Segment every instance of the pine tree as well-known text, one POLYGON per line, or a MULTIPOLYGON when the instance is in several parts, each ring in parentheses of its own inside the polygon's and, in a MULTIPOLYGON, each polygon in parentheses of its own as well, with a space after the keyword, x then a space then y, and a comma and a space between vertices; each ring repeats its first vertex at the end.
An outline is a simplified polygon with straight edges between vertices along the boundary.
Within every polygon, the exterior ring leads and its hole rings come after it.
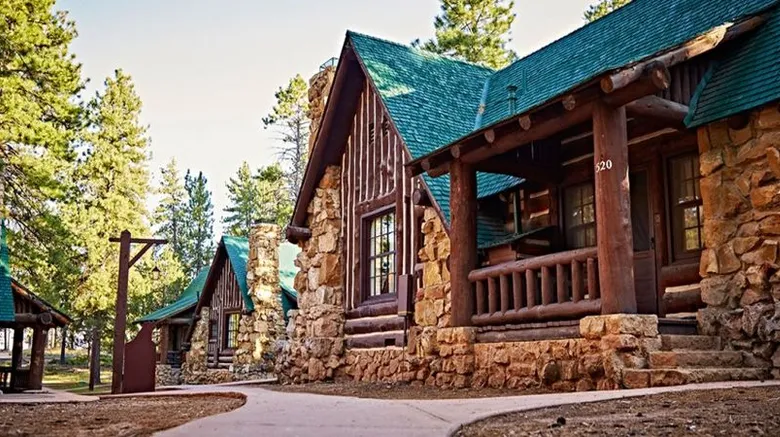
POLYGON ((514 6, 514 0, 474 0, 442 0, 441 4, 442 14, 434 19, 435 38, 420 45, 419 39, 412 44, 426 50, 459 58, 467 61, 484 65, 496 69, 504 67, 516 59, 516 54, 511 50, 506 48, 507 43, 511 41, 510 34, 511 26, 516 17, 512 10, 514 6))
MULTIPOLYGON (((89 104, 89 126, 82 134, 81 158, 74 172, 75 187, 74 200, 63 208, 63 218, 79 244, 78 252, 82 254, 79 264, 81 274, 73 303, 76 315, 90 326, 100 329, 110 326, 109 318, 113 313, 118 267, 119 244, 109 242, 109 237, 116 237, 124 228, 139 236, 148 234, 146 200, 149 192, 148 155, 149 140, 146 134, 146 127, 140 124, 141 101, 135 91, 131 78, 118 69, 114 76, 105 80, 105 88, 89 104)), ((129 295, 130 306, 149 288, 147 284, 150 279, 139 274, 137 269, 131 269, 129 295)), ((139 315, 131 312, 130 317, 139 315)))
POLYGON ((0 3, 0 113, 0 217, 5 218, 9 233, 8 237, 15 277, 32 286, 45 298, 61 303, 70 302, 68 295, 77 272, 73 263, 74 253, 68 232, 58 216, 58 203, 64 201, 70 179, 67 173, 73 162, 72 138, 81 121, 82 108, 75 103, 77 94, 83 87, 79 65, 68 49, 76 34, 75 26, 65 13, 53 11, 55 0, 5 0, 0 3))
POLYGON ((280 136, 279 156, 288 188, 289 197, 291 201, 296 198, 302 181, 308 157, 309 126, 308 109, 308 83, 298 74, 290 80, 286 87, 281 87, 275 94, 276 102, 270 114, 263 118, 264 128, 274 127, 280 136))
POLYGON ((590 6, 584 14, 584 19, 589 22, 592 22, 629 3, 632 0, 600 0, 597 4, 590 6))
POLYGON ((256 178, 258 187, 258 201, 259 206, 255 221, 265 223, 275 223, 281 226, 288 224, 292 214, 293 202, 285 195, 286 191, 284 176, 282 169, 277 163, 260 169, 257 174, 256 178))
POLYGON ((168 240, 168 246, 180 261, 184 261, 184 232, 186 208, 186 197, 187 193, 178 172, 175 159, 171 160, 161 171, 161 180, 160 187, 155 191, 162 196, 155 210, 154 223, 157 227, 157 233, 162 237, 168 240))
POLYGON ((245 161, 239 169, 235 178, 230 178, 227 184, 228 194, 230 205, 223 210, 227 213, 223 220, 227 233, 231 235, 248 237, 253 223, 276 223, 282 226, 288 223, 291 214, 292 204, 288 197, 283 173, 280 166, 276 164, 260 169, 254 177, 248 165, 245 161))
POLYGON ((185 188, 188 200, 185 221, 185 234, 184 250, 185 256, 183 260, 187 277, 194 278, 202 268, 209 265, 214 254, 213 213, 213 206, 211 200, 211 193, 207 187, 207 180, 201 171, 197 177, 192 177, 189 170, 185 176, 185 188))

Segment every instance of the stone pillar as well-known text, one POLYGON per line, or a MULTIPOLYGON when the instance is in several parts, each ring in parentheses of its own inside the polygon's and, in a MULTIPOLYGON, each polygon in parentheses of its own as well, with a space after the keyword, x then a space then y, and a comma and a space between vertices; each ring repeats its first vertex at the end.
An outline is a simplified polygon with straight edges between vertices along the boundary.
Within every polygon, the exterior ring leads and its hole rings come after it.
POLYGON ((292 382, 318 381, 332 378, 344 360, 344 324, 345 320, 343 279, 344 275, 341 231, 342 227, 340 196, 341 167, 332 166, 327 168, 308 207, 308 226, 312 233, 311 238, 300 243, 302 250, 295 262, 300 269, 295 278, 295 287, 298 294, 299 311, 291 316, 288 328, 289 339, 277 362, 280 380, 292 382))
POLYGON ((702 300, 708 306, 698 313, 700 331, 705 334, 722 336, 726 348, 744 351, 750 365, 773 368, 774 377, 780 377, 780 352, 776 352, 780 341, 780 262, 778 254, 780 239, 780 107, 776 102, 748 115, 747 123, 737 128, 726 121, 713 123, 698 130, 701 179, 700 184, 704 215, 703 241, 705 248, 702 254, 700 267, 702 300))
POLYGON ((309 104, 310 132, 308 150, 310 154, 321 125, 321 121, 335 75, 335 65, 330 65, 323 68, 309 80, 309 93, 308 91, 309 104))
POLYGON ((239 343, 234 356, 234 371, 241 374, 241 377, 265 377, 274 370, 275 354, 275 343, 284 337, 284 323, 279 280, 279 263, 278 252, 281 239, 281 228, 275 224, 258 224, 250 230, 249 243, 250 250, 247 266, 247 282, 254 307, 254 311, 250 314, 242 316, 239 326, 239 343))
POLYGON ((190 342, 190 348, 186 355, 185 361, 182 365, 182 375, 184 382, 190 384, 203 382, 208 369, 207 367, 208 353, 208 344, 210 313, 210 307, 201 308, 200 316, 196 323, 190 342))

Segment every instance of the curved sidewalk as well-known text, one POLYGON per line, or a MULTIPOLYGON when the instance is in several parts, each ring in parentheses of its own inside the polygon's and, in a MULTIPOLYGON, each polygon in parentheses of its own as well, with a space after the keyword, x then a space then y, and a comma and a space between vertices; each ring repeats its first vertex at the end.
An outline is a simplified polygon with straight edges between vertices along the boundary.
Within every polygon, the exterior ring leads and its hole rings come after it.
POLYGON ((749 381, 745 382, 725 382, 631 390, 584 392, 457 400, 382 400, 269 391, 260 387, 240 386, 221 387, 217 386, 190 387, 178 393, 230 391, 243 393, 248 397, 245 406, 231 412, 197 420, 173 429, 156 434, 161 437, 213 436, 222 437, 257 435, 280 437, 300 436, 335 437, 367 436, 378 437, 446 436, 462 424, 499 413, 586 402, 590 402, 676 391, 780 385, 780 381, 763 382, 749 381))

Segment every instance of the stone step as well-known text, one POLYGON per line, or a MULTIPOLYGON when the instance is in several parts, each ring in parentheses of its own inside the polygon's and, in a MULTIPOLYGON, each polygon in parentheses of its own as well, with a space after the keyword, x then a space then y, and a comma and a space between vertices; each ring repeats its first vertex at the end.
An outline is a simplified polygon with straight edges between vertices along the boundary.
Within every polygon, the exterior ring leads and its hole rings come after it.
POLYGON ((662 351, 682 350, 707 350, 716 351, 721 349, 721 344, 720 337, 714 336, 692 335, 660 335, 662 343, 661 348, 662 351))
POLYGON ((625 388, 640 388, 678 385, 707 382, 753 380, 764 380, 769 378, 769 370, 760 368, 672 368, 668 369, 624 369, 623 374, 625 388))
POLYGON ((649 369, 691 368, 726 368, 741 367, 743 364, 743 357, 741 352, 731 351, 710 351, 688 350, 681 350, 677 351, 665 351, 651 352, 649 356, 649 369))

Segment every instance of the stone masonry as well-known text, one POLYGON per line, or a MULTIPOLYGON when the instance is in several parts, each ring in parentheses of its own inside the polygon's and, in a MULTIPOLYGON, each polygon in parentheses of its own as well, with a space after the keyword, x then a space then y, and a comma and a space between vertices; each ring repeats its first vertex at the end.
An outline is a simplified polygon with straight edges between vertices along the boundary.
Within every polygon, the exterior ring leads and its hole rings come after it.
POLYGON ((780 264, 778 260, 778 245, 780 241, 780 106, 775 103, 752 113, 743 128, 731 129, 726 121, 711 124, 698 130, 701 174, 701 193, 704 211, 704 250, 700 266, 702 299, 708 307, 698 312, 699 327, 703 334, 721 336, 727 349, 742 351, 747 362, 756 367, 774 368, 773 377, 780 377, 780 303, 780 264))
POLYGON ((320 126, 322 116, 324 113, 328 98, 335 75, 335 66, 327 66, 309 79, 309 89, 308 93, 309 105, 309 112, 308 116, 311 121, 310 128, 310 132, 308 149, 310 154, 320 126))
POLYGON ((208 353, 208 344, 210 307, 202 307, 201 311, 191 338, 190 347, 186 354, 186 358, 182 365, 181 372, 184 383, 189 384, 210 384, 228 382, 233 380, 231 373, 226 369, 208 369, 207 365, 208 353))
POLYGON ((319 381, 333 377, 336 370, 344 363, 344 300, 342 254, 340 188, 341 169, 336 165, 327 168, 308 207, 308 226, 312 233, 312 237, 301 243, 302 250, 295 262, 299 270, 295 279, 295 287, 298 292, 299 311, 292 312, 287 330, 289 341, 284 347, 278 361, 280 379, 289 382, 319 381))
POLYGON ((233 372, 239 375, 239 379, 264 378, 273 373, 275 358, 275 342, 284 337, 285 333, 279 278, 279 267, 278 250, 281 239, 280 226, 273 224, 258 224, 250 230, 249 243, 250 251, 247 266, 247 281, 250 297, 254 306, 254 311, 241 317, 239 324, 238 345, 234 355, 233 372))

